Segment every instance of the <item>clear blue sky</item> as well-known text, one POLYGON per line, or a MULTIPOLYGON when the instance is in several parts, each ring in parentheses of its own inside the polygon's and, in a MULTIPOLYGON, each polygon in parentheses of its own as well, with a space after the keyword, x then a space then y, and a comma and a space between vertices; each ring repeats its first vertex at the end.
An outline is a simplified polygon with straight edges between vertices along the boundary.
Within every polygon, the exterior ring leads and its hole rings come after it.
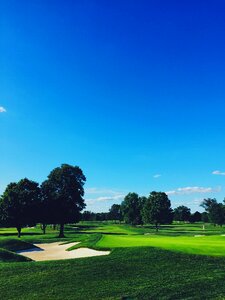
POLYGON ((195 210, 199 209, 199 202, 205 197, 215 197, 221 202, 225 196, 225 11, 225 1, 176 1, 88 0, 73 1, 41 0, 0 0, 0 194, 4 191, 7 184, 25 177, 42 182, 53 168, 63 163, 78 165, 82 168, 87 178, 86 190, 87 208, 94 211, 105 211, 114 203, 120 203, 123 196, 130 191, 135 191, 142 195, 146 195, 153 190, 168 192, 173 206, 184 204, 195 210))

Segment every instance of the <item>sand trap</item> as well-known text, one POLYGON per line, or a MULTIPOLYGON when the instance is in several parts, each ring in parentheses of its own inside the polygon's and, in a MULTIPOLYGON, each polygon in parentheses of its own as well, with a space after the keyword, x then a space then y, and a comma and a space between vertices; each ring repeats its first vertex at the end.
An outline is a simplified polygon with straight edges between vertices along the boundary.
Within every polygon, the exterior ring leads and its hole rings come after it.
POLYGON ((206 235, 196 235, 193 237, 204 237, 206 235))
POLYGON ((79 244, 79 242, 64 244, 59 243, 61 242, 53 242, 55 243, 35 244, 33 245, 39 248, 33 248, 21 251, 17 251, 18 254, 25 256, 35 261, 59 260, 64 259, 69 259, 87 257, 106 255, 110 254, 110 251, 97 251, 92 249, 86 248, 81 248, 69 251, 65 250, 77 244, 79 244))

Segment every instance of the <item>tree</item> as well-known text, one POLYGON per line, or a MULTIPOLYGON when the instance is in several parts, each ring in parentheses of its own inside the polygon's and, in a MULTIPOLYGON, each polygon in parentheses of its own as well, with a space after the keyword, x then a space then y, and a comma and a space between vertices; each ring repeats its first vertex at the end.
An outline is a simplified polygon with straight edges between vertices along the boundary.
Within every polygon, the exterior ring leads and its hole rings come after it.
POLYGON ((209 199, 204 199, 201 205, 201 206, 205 208, 206 212, 208 213, 209 221, 215 225, 219 225, 222 226, 225 222, 225 207, 222 203, 218 203, 216 199, 214 198, 207 198, 209 199))
POLYGON ((208 223, 209 221, 209 214, 207 212, 203 212, 201 215, 201 219, 204 223, 208 223))
POLYGON ((40 190, 37 183, 26 178, 21 180, 17 183, 10 183, 7 187, 0 200, 1 213, 2 223, 7 227, 16 227, 18 233, 18 237, 22 236, 21 235, 21 231, 22 227, 34 225, 38 219, 38 209, 40 201, 40 190))
POLYGON ((121 205, 117 204, 113 204, 110 209, 109 212, 109 216, 108 216, 110 220, 116 220, 114 221, 118 220, 120 223, 122 219, 121 209, 121 205))
POLYGON ((178 206, 178 207, 174 209, 174 220, 179 221, 189 221, 191 214, 191 212, 189 208, 183 205, 182 206, 178 206))
POLYGON ((44 206, 48 211, 48 219, 45 221, 49 224, 60 224, 60 230, 59 237, 64 237, 64 225, 71 222, 78 222, 81 217, 81 212, 86 206, 83 198, 84 194, 84 190, 83 187, 86 179, 81 169, 77 166, 73 166, 66 164, 62 164, 61 167, 54 168, 49 175, 47 180, 41 184, 44 206))
POLYGON ((221 203, 215 203, 210 207, 209 212, 209 218, 212 223, 215 224, 222 226, 225 222, 225 208, 223 204, 221 203))
POLYGON ((94 221, 95 219, 95 213, 94 213, 90 211, 84 211, 82 214, 82 219, 81 217, 82 221, 94 221))
POLYGON ((195 213, 191 214, 190 218, 190 222, 195 223, 196 222, 200 222, 202 219, 202 214, 200 212, 196 211, 195 213))
POLYGON ((204 208, 207 213, 213 205, 217 203, 217 200, 214 198, 206 198, 208 199, 204 199, 200 205, 200 206, 204 208))
POLYGON ((132 224, 130 225, 135 225, 142 224, 142 219, 141 212, 143 204, 143 198, 139 197, 137 193, 128 193, 125 197, 121 204, 121 209, 122 215, 124 219, 125 223, 132 224))
POLYGON ((152 191, 144 204, 142 212, 144 223, 150 223, 155 224, 156 230, 157 232, 158 230, 158 225, 161 224, 169 224, 172 222, 173 218, 173 213, 171 207, 171 203, 166 194, 162 192, 158 192, 152 191))

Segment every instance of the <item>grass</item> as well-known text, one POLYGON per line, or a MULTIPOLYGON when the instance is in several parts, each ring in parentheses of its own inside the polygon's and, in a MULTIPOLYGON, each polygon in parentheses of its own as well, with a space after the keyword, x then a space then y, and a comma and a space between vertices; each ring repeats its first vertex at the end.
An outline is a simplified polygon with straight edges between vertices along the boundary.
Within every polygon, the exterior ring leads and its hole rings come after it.
POLYGON ((103 235, 101 239, 96 243, 97 248, 110 248, 133 247, 144 247, 148 246, 161 248, 174 251, 178 251, 191 254, 211 255, 216 256, 225 256, 225 236, 206 236, 194 237, 186 236, 182 237, 160 236, 133 236, 131 235, 125 236, 103 235))
POLYGON ((225 258, 189 255, 162 250, 154 248, 144 247, 140 248, 133 248, 115 249, 110 256, 63 261, 58 261, 34 263, 13 263, 0 265, 0 294, 4 295, 4 299, 36 300, 43 299, 68 299, 151 299, 219 299, 219 297, 224 297, 225 293, 224 276, 225 278, 225 258))
POLYGON ((204 231, 201 224, 175 224, 168 226, 162 226, 158 235, 152 226, 134 227, 122 224, 115 224, 108 222, 82 222, 82 223, 66 227, 66 239, 57 239, 57 232, 49 228, 45 237, 39 228, 24 229, 22 239, 18 240, 15 236, 17 232, 13 229, 0 229, 0 295, 4 295, 4 299, 34 300, 87 299, 195 299, 225 299, 225 235, 225 229, 207 225, 204 231), (22 256, 17 255, 11 251, 26 249, 32 247, 32 243, 58 241, 68 242, 80 241, 80 244, 70 248, 87 247, 98 249, 112 249, 112 253, 108 256, 45 262, 19 262, 22 256), (194 237, 202 234, 206 236, 194 237))
POLYGON ((19 262, 30 261, 30 259, 17 254, 11 251, 6 250, 4 249, 0 249, 0 263, 9 262, 19 262))

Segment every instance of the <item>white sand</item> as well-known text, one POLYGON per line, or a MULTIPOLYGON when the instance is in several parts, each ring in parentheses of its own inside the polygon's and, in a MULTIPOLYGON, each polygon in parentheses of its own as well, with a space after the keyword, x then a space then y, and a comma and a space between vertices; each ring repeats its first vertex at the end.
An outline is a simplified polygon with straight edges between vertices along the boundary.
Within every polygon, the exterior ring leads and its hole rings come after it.
POLYGON ((88 257, 106 255, 110 254, 110 251, 97 251, 92 249, 86 248, 81 248, 69 251, 65 250, 77 244, 79 244, 78 242, 65 244, 61 244, 60 242, 53 242, 55 243, 35 244, 33 245, 37 247, 40 249, 34 248, 16 252, 17 253, 32 259, 32 260, 37 261, 58 260, 65 259, 88 257))

